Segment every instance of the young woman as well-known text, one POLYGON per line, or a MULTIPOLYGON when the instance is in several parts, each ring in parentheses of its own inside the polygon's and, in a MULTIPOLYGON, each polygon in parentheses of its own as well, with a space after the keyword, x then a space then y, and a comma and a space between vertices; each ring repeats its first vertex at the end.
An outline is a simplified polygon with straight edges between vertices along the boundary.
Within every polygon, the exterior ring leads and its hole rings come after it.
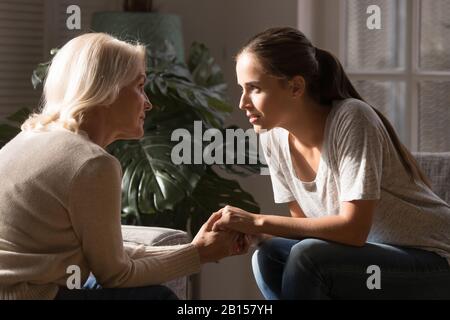
POLYGON ((246 251, 246 244, 239 241, 237 232, 213 232, 210 228, 219 215, 214 213, 190 244, 160 247, 123 245, 121 230, 121 167, 118 161, 103 149, 117 139, 140 139, 143 135, 143 123, 146 113, 152 106, 144 92, 146 55, 144 46, 120 41, 106 34, 93 33, 80 36, 68 42, 53 59, 44 87, 44 101, 42 111, 31 116, 22 126, 22 132, 0 150, 0 175, 2 179, 0 190, 0 299, 174 299, 178 298, 168 288, 157 285, 172 279, 197 272, 201 263, 216 261, 224 257, 246 251), (65 286, 69 276, 67 270, 72 266, 80 267, 82 284, 92 275, 83 288, 96 290, 70 290, 65 286))
POLYGON ((290 217, 250 213, 240 209, 228 206, 220 210, 221 218, 214 225, 213 230, 231 229, 265 238, 253 256, 252 264, 258 286, 267 299, 422 298, 450 298, 450 206, 432 192, 428 182, 408 150, 402 145, 388 120, 378 111, 367 104, 355 90, 337 59, 327 51, 316 48, 300 31, 289 28, 274 28, 258 34, 247 43, 238 54, 236 68, 238 83, 243 88, 239 108, 245 111, 256 131, 261 133, 261 142, 271 174, 275 203, 289 203, 290 217))

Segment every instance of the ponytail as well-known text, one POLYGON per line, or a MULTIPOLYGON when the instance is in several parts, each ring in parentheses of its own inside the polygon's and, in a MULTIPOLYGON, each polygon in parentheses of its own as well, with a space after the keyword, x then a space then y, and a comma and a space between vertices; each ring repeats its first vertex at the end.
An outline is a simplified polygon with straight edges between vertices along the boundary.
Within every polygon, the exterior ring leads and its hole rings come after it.
MULTIPOLYGON (((337 58, 328 51, 314 47, 308 38, 299 30, 292 28, 272 28, 253 36, 239 52, 238 56, 245 51, 256 55, 268 73, 281 78, 290 79, 299 74, 306 80, 307 90, 311 97, 320 104, 330 106, 334 100, 341 100, 349 98, 353 98, 364 101, 360 95, 353 86, 337 58)), ((378 110, 371 106, 381 120, 384 125, 405 169, 413 181, 421 181, 429 187, 431 186, 429 181, 418 165, 415 159, 399 139, 393 127, 385 116, 378 110)))
MULTIPOLYGON (((330 105, 333 100, 341 100, 349 98, 354 98, 366 102, 356 90, 350 81, 341 64, 335 56, 328 51, 316 48, 316 57, 319 67, 319 76, 317 90, 315 93, 313 88, 312 94, 320 104, 330 105)), ((369 104, 381 120, 388 133, 393 144, 400 157, 401 162, 413 181, 421 181, 426 185, 431 188, 431 184, 429 180, 420 168, 413 156, 401 142, 389 120, 378 110, 369 104)))
POLYGON ((348 78, 343 68, 337 58, 328 51, 317 48, 315 48, 316 58, 318 62, 318 75, 319 73, 318 86, 312 89, 311 95, 312 94, 320 104, 329 105, 335 100, 342 100, 348 98, 353 98, 365 101, 356 90, 348 78))

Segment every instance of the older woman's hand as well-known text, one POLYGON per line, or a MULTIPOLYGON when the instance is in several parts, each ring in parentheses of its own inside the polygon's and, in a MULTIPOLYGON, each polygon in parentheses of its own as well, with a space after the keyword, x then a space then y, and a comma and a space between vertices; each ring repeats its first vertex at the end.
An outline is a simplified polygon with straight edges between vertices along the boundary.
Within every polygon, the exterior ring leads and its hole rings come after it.
POLYGON ((246 239, 244 234, 230 230, 225 231, 223 230, 219 230, 213 231, 212 228, 215 222, 220 219, 221 215, 220 211, 212 214, 208 220, 201 228, 191 243, 197 247, 199 254, 201 263, 212 262, 217 261, 225 257, 234 255, 243 254, 247 252, 250 245, 250 242, 246 239))

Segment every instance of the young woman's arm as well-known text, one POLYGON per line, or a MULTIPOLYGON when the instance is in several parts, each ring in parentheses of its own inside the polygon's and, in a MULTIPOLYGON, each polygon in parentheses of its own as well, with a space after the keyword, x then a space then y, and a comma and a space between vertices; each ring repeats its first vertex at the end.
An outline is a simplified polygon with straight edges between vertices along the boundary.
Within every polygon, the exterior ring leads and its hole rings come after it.
MULTIPOLYGON (((241 209, 229 206, 225 207, 220 211, 222 215, 221 219, 216 222, 213 229, 230 229, 251 234, 257 234, 262 233, 282 237, 297 239, 309 237, 318 238, 355 246, 362 246, 366 241, 371 227, 373 215, 377 200, 355 200, 357 201, 342 202, 340 213, 337 215, 326 216, 315 218, 286 217, 282 216, 249 213, 241 209)), ((295 211, 295 205, 289 205, 294 208, 295 211)))
MULTIPOLYGON (((246 234, 247 238, 248 238, 251 245, 253 246, 258 245, 265 240, 272 238, 275 235, 264 233, 258 233, 256 234, 246 234)), ((291 217, 300 218, 306 218, 302 210, 296 201, 291 201, 293 202, 288 203, 289 208, 291 217)))
POLYGON ((291 216, 297 218, 306 218, 306 216, 300 206, 299 206, 297 201, 293 201, 289 203, 288 204, 291 216))

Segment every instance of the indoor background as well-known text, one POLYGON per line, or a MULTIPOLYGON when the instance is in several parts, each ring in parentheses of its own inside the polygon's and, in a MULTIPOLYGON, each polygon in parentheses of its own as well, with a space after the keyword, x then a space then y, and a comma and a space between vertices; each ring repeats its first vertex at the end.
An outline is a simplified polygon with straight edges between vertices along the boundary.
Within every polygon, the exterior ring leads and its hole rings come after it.
MULTIPOLYGON (((281 0, 157 0, 152 3, 156 12, 179 15, 181 19, 185 52, 193 41, 204 43, 223 70, 228 89, 229 100, 236 109, 226 123, 246 128, 250 126, 243 112, 238 109, 239 91, 235 77, 234 56, 241 46, 253 35, 269 27, 286 26, 298 28, 304 32, 316 46, 329 50, 339 57, 362 96, 388 116, 405 144, 413 151, 434 152, 450 151, 450 0, 281 0), (366 11, 371 4, 380 7, 381 29, 368 29, 367 20, 371 14, 366 11)), ((23 106, 37 106, 41 92, 32 89, 30 76, 37 63, 48 60, 50 49, 63 45, 67 40, 89 30, 93 11, 122 11, 122 0, 71 0, 0 0, 0 118, 4 118, 23 106), (74 4, 81 8, 81 30, 70 30, 66 29, 67 7, 74 4)), ((252 276, 250 261, 252 252, 243 256, 227 258, 220 262, 206 265, 192 281, 193 297, 199 299, 262 299, 252 276)), ((287 215, 287 206, 274 204, 269 176, 255 175, 251 177, 238 179, 243 189, 251 193, 260 206, 262 213, 287 215)))

